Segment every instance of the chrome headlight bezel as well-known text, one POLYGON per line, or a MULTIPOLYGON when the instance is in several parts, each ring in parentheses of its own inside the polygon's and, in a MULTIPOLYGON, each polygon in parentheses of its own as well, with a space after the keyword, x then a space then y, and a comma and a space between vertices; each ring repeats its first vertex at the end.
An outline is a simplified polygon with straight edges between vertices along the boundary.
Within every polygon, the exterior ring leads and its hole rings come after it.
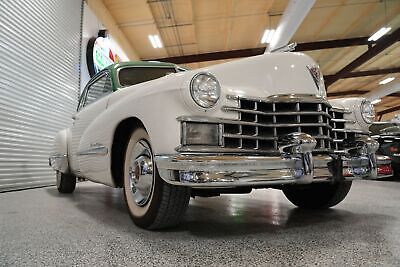
POLYGON ((374 106, 371 102, 371 101, 364 99, 366 100, 363 100, 360 107, 360 111, 363 119, 366 123, 371 124, 375 121, 375 110, 374 106))
POLYGON ((210 73, 206 72, 202 72, 195 74, 192 78, 190 82, 190 94, 193 100, 199 107, 207 109, 214 107, 218 102, 220 98, 221 94, 221 87, 219 82, 215 76, 210 73), (207 91, 199 92, 199 88, 202 83, 211 81, 215 87, 212 90, 214 91, 205 92, 207 91), (204 95, 200 95, 201 92, 204 95), (205 99, 208 97, 210 99, 205 99))

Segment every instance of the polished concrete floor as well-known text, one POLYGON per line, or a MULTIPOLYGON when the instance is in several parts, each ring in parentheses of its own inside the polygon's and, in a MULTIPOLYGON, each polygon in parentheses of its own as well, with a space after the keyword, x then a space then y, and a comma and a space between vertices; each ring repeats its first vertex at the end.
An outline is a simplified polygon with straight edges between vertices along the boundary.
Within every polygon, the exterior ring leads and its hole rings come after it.
POLYGON ((400 266, 400 183, 394 182, 360 181, 354 183, 348 198, 334 209, 323 212, 307 212, 297 209, 287 201, 280 191, 272 190, 257 190, 248 195, 228 195, 212 198, 197 198, 192 201, 184 221, 179 227, 167 231, 151 232, 137 228, 131 221, 126 210, 120 189, 113 189, 88 182, 80 183, 73 195, 59 195, 56 188, 52 187, 0 194, 0 265, 12 266, 31 265, 143 265, 183 266, 192 265, 218 266, 271 265, 370 265, 400 266))

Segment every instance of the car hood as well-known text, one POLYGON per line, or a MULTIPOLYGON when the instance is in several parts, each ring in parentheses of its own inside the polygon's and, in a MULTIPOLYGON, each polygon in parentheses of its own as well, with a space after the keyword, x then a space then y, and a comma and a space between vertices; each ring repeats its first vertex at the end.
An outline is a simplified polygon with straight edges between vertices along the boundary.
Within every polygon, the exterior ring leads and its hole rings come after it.
POLYGON ((222 87, 223 93, 234 95, 254 97, 266 97, 279 94, 294 94, 325 95, 325 88, 322 80, 320 89, 318 88, 307 66, 319 66, 311 58, 304 54, 300 53, 285 53, 269 53, 261 55, 237 60, 190 71, 187 74, 188 79, 198 72, 208 72, 214 75, 218 80, 222 87))

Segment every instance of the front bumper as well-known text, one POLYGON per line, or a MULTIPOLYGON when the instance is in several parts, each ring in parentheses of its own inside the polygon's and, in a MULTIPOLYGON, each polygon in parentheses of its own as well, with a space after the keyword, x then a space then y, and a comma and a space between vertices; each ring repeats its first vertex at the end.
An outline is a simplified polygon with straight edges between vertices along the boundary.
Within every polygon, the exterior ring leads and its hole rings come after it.
POLYGON ((346 170, 352 167, 359 169, 369 169, 369 159, 363 158, 349 160, 335 159, 329 156, 314 156, 314 162, 313 175, 312 179, 305 179, 301 169, 297 169, 301 162, 297 159, 283 159, 279 157, 245 156, 222 156, 180 155, 165 155, 155 157, 158 171, 163 180, 170 184, 186 186, 197 188, 216 188, 246 186, 268 186, 288 184, 304 184, 318 182, 326 182, 338 180, 352 180, 358 178, 371 179, 374 177, 369 173, 363 176, 343 176, 342 168, 337 166, 343 166, 346 170), (345 162, 346 166, 342 165, 341 162, 345 162))
MULTIPOLYGON (((159 173, 162 179, 171 184, 188 186, 196 188, 210 187, 212 188, 246 186, 256 186, 295 183, 304 183, 296 168, 299 164, 299 161, 295 159, 283 159, 279 157, 245 156, 212 156, 190 155, 170 155, 168 156, 158 156, 155 158, 159 173)), ((319 157, 314 157, 314 181, 329 181, 332 176, 331 171, 327 168, 328 164, 332 162, 332 157, 321 156, 319 157)))
POLYGON ((246 186, 270 186, 288 184, 307 184, 317 182, 321 182, 351 180, 357 178, 374 179, 377 174, 377 167, 375 153, 377 147, 375 142, 366 136, 348 144, 347 150, 330 155, 311 155, 315 145, 315 139, 305 133, 293 133, 282 138, 280 147, 281 155, 275 157, 239 155, 205 155, 199 154, 157 155, 155 159, 158 171, 162 179, 170 184, 186 186, 197 188, 216 188, 246 186), (343 174, 344 167, 351 170, 352 176, 347 178, 343 174))

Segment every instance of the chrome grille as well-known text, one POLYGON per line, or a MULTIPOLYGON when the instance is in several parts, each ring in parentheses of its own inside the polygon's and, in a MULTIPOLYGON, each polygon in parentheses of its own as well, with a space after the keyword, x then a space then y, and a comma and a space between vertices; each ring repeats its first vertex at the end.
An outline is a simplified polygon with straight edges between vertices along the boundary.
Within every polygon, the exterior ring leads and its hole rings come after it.
POLYGON ((313 98, 308 101, 298 98, 288 98, 282 103, 282 98, 262 100, 257 100, 241 98, 237 98, 238 102, 238 107, 223 107, 223 110, 229 112, 238 112, 239 116, 239 121, 234 121, 231 123, 224 123, 223 140, 223 146, 226 148, 237 148, 251 150, 274 152, 278 152, 278 137, 294 132, 303 132, 312 135, 317 141, 316 152, 327 152, 331 150, 333 146, 331 135, 332 126, 330 124, 331 115, 329 114, 330 106, 323 98, 313 98))
POLYGON ((199 116, 195 117, 184 116, 177 118, 182 124, 182 138, 185 139, 185 122, 215 124, 219 124, 219 140, 218 145, 205 145, 187 144, 184 139, 176 150, 185 153, 197 152, 220 153, 247 153, 275 155, 279 155, 278 144, 279 137, 295 132, 301 132, 309 134, 317 140, 317 144, 314 152, 319 154, 324 153, 331 153, 335 150, 342 150, 343 139, 354 137, 357 133, 349 132, 345 131, 345 124, 356 122, 345 119, 345 114, 352 112, 342 109, 332 108, 329 103, 324 98, 320 98, 313 96, 283 95, 269 97, 265 99, 253 99, 240 97, 228 96, 228 99, 238 103, 234 106, 223 106, 222 110, 226 112, 233 113, 238 115, 238 119, 223 119, 199 116))
POLYGON ((345 123, 354 123, 354 122, 344 119, 344 114, 347 113, 351 113, 348 111, 335 109, 331 109, 329 113, 330 113, 331 117, 330 124, 332 128, 332 131, 331 136, 333 140, 333 148, 336 150, 343 150, 343 141, 348 138, 354 138, 358 134, 354 132, 345 131, 345 123))

